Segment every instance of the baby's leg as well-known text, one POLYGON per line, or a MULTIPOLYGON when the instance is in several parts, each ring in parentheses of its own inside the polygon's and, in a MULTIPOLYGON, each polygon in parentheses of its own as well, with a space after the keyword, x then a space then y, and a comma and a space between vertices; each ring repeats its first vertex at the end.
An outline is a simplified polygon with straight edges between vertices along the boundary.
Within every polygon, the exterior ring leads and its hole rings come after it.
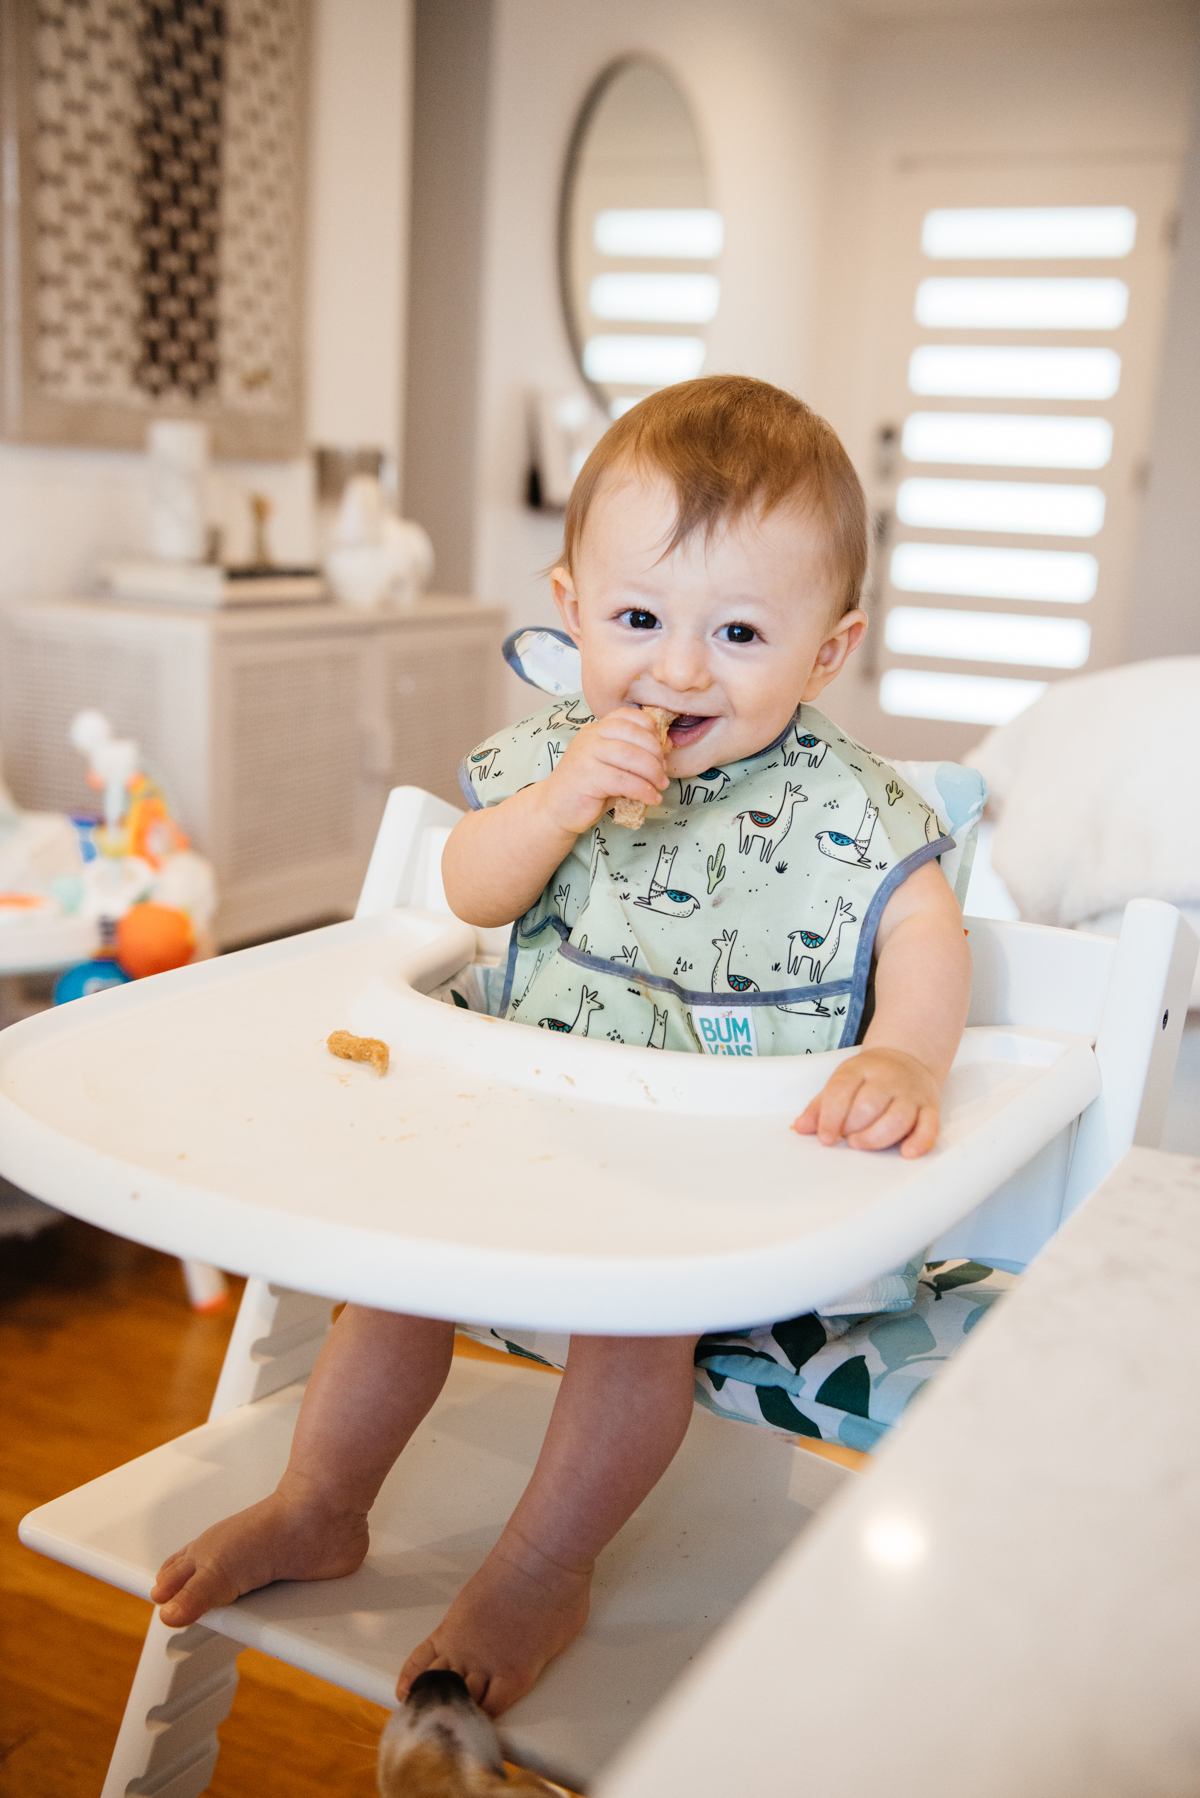
POLYGON ((323 1347, 304 1395, 286 1471, 272 1496, 220 1522, 164 1562, 151 1595, 168 1627, 187 1625, 211 1608, 278 1579, 319 1579, 343 1576, 359 1566, 368 1548, 367 1514, 387 1473, 439 1393, 449 1370, 453 1341, 453 1324, 347 1305, 323 1347))
POLYGON ((414 1678, 429 1667, 459 1671, 476 1701, 491 1715, 499 1715, 534 1684, 546 1663, 572 1641, 586 1622, 594 1560, 663 1475, 685 1435, 693 1405, 693 1338, 574 1338, 544 1444, 531 1480, 497 1544, 449 1609, 441 1624, 410 1656, 400 1674, 396 1693, 403 1698, 414 1678))

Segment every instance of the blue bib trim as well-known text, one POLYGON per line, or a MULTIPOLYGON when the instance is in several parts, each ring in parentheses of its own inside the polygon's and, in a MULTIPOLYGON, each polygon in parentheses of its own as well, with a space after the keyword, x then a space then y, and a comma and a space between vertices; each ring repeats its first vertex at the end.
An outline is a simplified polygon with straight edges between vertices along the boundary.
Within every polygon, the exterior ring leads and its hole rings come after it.
POLYGON ((865 1003, 876 934, 883 910, 891 896, 915 869, 956 847, 954 838, 947 835, 914 851, 889 871, 871 899, 862 924, 851 982, 852 998, 847 1010, 846 1023, 838 1047, 842 1048, 855 1045, 865 1003))
POLYGON ((814 985, 766 992, 756 991, 715 993, 708 989, 694 990, 684 988, 668 977, 633 970, 627 964, 614 962, 580 951, 565 940, 559 945, 558 953, 572 963, 594 972, 607 974, 621 979, 629 986, 645 987, 668 993, 690 1006, 730 1007, 769 1007, 848 994, 853 986, 850 980, 833 981, 820 986, 814 985))

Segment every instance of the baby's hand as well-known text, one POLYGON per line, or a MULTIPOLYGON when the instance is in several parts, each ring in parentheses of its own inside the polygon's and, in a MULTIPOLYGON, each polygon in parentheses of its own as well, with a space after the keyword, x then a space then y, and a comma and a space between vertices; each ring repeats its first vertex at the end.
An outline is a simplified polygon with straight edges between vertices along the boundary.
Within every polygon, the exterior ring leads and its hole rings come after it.
POLYGON ((622 797, 656 806, 669 782, 663 750, 654 724, 640 708, 627 704, 579 729, 552 775, 540 786, 540 797, 554 822, 575 836, 592 827, 615 798, 622 797))
POLYGON ((891 1048, 866 1048, 842 1064, 791 1127, 801 1134, 817 1134, 823 1145, 833 1145, 843 1136, 851 1148, 877 1150, 900 1144, 901 1155, 911 1159, 925 1154, 937 1140, 940 1117, 940 1090, 932 1074, 913 1055, 891 1048))

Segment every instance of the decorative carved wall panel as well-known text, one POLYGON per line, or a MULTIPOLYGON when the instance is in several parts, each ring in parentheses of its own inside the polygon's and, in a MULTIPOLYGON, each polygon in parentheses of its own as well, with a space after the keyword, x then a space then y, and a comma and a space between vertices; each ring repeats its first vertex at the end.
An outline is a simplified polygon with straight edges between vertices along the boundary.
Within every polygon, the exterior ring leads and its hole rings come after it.
POLYGON ((0 117, 4 143, 4 208, 0 256, 3 308, 3 436, 27 441, 141 447, 148 420, 159 415, 208 421, 218 455, 283 456, 301 448, 301 280, 309 0, 0 0, 0 117))

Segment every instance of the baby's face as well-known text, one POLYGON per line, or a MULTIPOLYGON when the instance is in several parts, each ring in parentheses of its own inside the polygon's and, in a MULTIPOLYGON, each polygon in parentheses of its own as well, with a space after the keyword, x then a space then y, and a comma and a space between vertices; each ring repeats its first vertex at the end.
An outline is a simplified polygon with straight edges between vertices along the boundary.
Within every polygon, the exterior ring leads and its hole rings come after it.
POLYGON ((591 505, 573 577, 561 566, 552 573, 554 596, 565 626, 581 649, 584 698, 598 718, 625 703, 658 706, 680 714, 671 729, 668 772, 684 778, 754 754, 782 734, 798 703, 815 699, 861 639, 867 621, 860 611, 835 618, 837 599, 821 555, 820 524, 787 507, 719 529, 707 543, 701 530, 664 558, 660 554, 676 523, 676 495, 667 481, 617 474, 604 482, 591 505))

